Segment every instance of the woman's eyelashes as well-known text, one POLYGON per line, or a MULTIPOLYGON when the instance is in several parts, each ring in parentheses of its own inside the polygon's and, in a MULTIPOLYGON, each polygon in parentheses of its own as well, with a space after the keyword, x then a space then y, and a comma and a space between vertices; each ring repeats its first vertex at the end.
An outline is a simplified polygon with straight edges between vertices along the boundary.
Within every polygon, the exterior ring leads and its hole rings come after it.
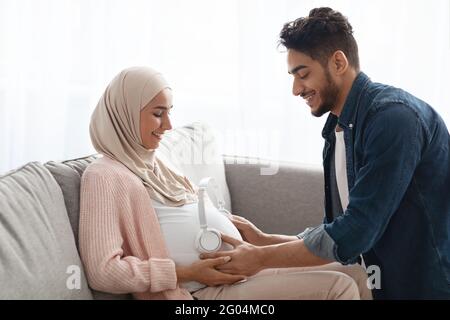
POLYGON ((171 110, 172 108, 168 109, 160 109, 156 110, 153 114, 154 116, 159 118, 163 116, 166 113, 169 117, 171 114, 171 110))

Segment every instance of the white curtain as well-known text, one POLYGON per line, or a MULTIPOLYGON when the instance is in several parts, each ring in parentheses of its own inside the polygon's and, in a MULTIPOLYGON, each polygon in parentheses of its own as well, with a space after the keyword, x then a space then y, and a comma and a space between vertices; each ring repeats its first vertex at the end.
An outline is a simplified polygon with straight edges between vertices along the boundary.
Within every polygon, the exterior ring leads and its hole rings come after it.
POLYGON ((124 68, 135 65, 149 65, 163 72, 174 88, 175 106, 172 115, 174 125, 178 126, 194 121, 205 121, 215 128, 224 153, 254 156, 320 165, 323 141, 320 134, 325 118, 313 118, 302 100, 291 95, 291 79, 287 72, 284 53, 277 49, 278 34, 284 22, 306 15, 313 7, 330 6, 340 11, 349 18, 359 44, 362 69, 374 80, 402 87, 431 104, 450 125, 450 94, 448 76, 450 72, 450 6, 448 0, 373 0, 369 1, 345 0, 316 1, 310 0, 159 0, 0 0, 0 173, 32 161, 64 160, 93 153, 88 132, 90 115, 105 87, 115 74, 124 68))

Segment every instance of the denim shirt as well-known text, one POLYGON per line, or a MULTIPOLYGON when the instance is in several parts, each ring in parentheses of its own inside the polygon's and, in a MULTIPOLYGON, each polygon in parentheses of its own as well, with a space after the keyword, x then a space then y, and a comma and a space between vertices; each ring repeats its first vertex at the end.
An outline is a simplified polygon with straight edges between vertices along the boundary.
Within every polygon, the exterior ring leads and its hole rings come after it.
POLYGON ((325 218, 323 224, 315 228, 310 228, 300 235, 308 249, 317 256, 346 264, 355 263, 362 253, 366 267, 375 266, 380 267, 381 288, 372 290, 375 299, 450 299, 450 137, 444 121, 429 105, 401 89, 373 82, 363 73, 359 73, 353 84, 340 117, 330 114, 322 133, 325 140, 323 159, 325 183, 325 218), (330 160, 334 152, 335 137, 334 132, 337 123, 344 130, 349 196, 349 205, 344 213, 336 217, 331 210, 330 160))

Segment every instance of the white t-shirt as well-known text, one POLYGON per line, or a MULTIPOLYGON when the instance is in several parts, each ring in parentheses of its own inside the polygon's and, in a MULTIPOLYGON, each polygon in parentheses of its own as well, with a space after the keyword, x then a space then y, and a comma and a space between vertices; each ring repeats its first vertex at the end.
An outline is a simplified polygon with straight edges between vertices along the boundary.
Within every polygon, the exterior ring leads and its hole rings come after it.
MULTIPOLYGON (((347 176, 346 161, 345 144, 344 135, 344 131, 339 132, 335 131, 336 138, 335 155, 335 163, 336 179, 341 203, 343 212, 345 212, 348 206, 349 202, 349 193, 347 176)), ((365 269, 365 264, 362 254, 361 256, 362 264, 365 269)))
MULTIPOLYGON (((200 226, 198 210, 198 203, 193 203, 178 207, 172 207, 166 206, 152 199, 153 206, 161 227, 170 258, 178 265, 188 265, 198 260, 200 253, 196 250, 195 241, 197 236, 200 231, 200 226)), ((205 212, 208 227, 216 229, 223 233, 235 238, 242 240, 240 233, 225 214, 221 213, 210 201, 209 197, 205 196, 205 212)), ((187 282, 179 285, 191 292, 206 286, 196 282, 187 282)), ((229 250, 232 248, 229 244, 223 243, 220 251, 229 250)))
POLYGON ((335 153, 335 169, 337 185, 343 212, 345 211, 349 203, 349 194, 347 177, 346 160, 345 146, 344 135, 344 131, 339 132, 335 131, 336 138, 335 153))

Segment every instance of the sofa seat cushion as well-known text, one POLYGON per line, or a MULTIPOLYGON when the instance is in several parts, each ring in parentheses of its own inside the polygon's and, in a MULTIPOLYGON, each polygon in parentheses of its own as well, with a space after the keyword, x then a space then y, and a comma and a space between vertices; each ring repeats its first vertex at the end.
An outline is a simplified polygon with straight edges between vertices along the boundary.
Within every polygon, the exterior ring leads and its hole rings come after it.
POLYGON ((51 174, 43 165, 36 162, 32 162, 16 170, 10 172, 0 177, 0 285, 0 299, 93 299, 88 287, 81 262, 76 248, 74 238, 67 214, 61 189, 51 174))

